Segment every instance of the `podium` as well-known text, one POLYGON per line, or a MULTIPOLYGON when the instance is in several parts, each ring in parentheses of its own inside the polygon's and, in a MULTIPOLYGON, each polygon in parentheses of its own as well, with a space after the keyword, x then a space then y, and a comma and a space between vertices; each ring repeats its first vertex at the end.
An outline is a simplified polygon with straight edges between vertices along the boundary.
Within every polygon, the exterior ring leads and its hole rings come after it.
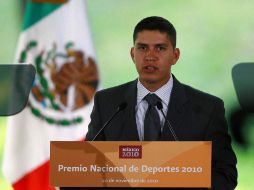
POLYGON ((167 141, 102 141, 85 142, 77 141, 52 141, 50 145, 50 186, 67 187, 154 187, 194 187, 207 188, 211 187, 211 153, 212 141, 181 141, 177 142, 167 141))

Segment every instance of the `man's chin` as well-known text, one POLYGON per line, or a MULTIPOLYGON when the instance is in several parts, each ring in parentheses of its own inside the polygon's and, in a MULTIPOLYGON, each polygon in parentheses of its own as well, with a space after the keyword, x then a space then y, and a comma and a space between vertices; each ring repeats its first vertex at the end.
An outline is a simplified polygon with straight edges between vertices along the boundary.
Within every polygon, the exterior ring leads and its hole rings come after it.
POLYGON ((140 83, 153 84, 159 83, 158 82, 158 80, 151 78, 140 78, 138 79, 142 82, 140 83))

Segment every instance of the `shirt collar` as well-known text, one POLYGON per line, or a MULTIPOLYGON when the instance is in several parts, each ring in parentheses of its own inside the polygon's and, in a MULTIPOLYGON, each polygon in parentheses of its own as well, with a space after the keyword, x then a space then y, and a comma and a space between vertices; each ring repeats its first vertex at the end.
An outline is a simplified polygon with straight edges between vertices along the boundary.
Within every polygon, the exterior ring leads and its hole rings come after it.
POLYGON ((140 103, 147 94, 152 93, 156 94, 162 101, 162 102, 168 106, 171 93, 173 86, 173 80, 172 73, 170 77, 170 78, 166 84, 161 87, 156 91, 155 92, 151 92, 144 87, 142 83, 141 83, 139 79, 138 78, 137 87, 137 106, 140 103))

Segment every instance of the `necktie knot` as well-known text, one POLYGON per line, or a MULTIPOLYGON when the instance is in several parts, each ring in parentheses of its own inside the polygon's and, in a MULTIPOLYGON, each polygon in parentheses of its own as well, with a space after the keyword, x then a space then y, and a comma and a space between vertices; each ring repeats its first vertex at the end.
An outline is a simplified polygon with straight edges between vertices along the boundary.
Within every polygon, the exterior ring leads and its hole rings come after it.
POLYGON ((160 98, 155 94, 149 94, 147 95, 146 95, 144 99, 148 102, 148 104, 152 106, 156 106, 158 101, 160 101, 160 98))

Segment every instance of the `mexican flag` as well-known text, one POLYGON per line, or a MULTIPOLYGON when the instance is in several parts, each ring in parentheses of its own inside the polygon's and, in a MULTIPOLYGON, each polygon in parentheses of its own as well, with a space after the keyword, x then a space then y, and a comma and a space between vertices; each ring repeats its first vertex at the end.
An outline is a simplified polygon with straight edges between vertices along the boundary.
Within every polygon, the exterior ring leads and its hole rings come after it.
POLYGON ((40 190, 55 189, 49 185, 49 149, 51 140, 59 140, 74 141, 84 139, 90 119, 90 115, 93 105, 93 97, 97 89, 100 88, 98 69, 86 12, 86 3, 82 0, 70 0, 68 1, 54 0, 54 3, 44 2, 37 0, 37 2, 27 2, 22 29, 20 36, 17 49, 17 53, 15 61, 23 64, 32 63, 35 67, 37 72, 26 108, 18 114, 9 118, 8 125, 3 166, 4 174, 16 190, 40 190))

